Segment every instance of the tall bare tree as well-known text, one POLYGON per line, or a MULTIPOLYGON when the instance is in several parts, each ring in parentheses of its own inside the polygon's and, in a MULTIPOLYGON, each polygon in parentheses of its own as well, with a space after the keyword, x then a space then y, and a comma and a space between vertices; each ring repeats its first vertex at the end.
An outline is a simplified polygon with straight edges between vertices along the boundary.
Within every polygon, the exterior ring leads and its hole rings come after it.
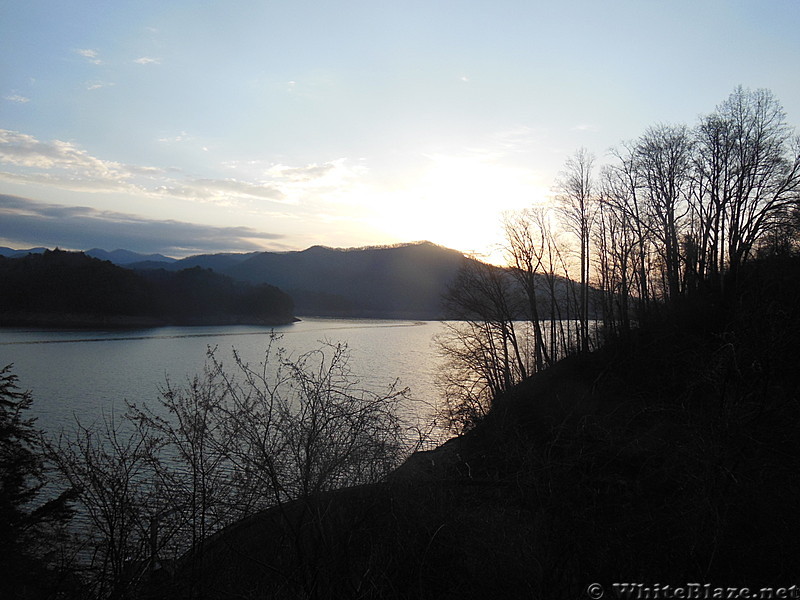
POLYGON ((692 141, 688 128, 684 125, 669 125, 661 124, 650 128, 639 139, 635 148, 638 168, 644 183, 648 210, 652 219, 652 232, 658 243, 657 247, 661 258, 665 296, 671 300, 677 299, 682 291, 682 265, 680 248, 683 220, 688 212, 688 200, 692 160, 692 141))
POLYGON ((508 270, 473 259, 467 259, 445 295, 444 304, 449 317, 456 320, 446 324, 447 331, 436 339, 446 363, 441 378, 452 424, 459 427, 469 426, 485 414, 495 399, 527 376, 530 370, 525 338, 518 332, 517 317, 524 313, 519 287, 508 270))
POLYGON ((539 289, 543 281, 544 260, 547 247, 547 241, 540 220, 536 219, 532 210, 525 210, 515 213, 509 213, 504 216, 504 225, 506 241, 506 252, 511 269, 511 273, 524 291, 527 301, 528 315, 534 337, 534 366, 537 371, 551 364, 551 357, 548 351, 543 332, 539 306, 541 298, 539 289))
POLYGON ((563 223, 568 230, 575 235, 579 242, 580 284, 579 321, 579 348, 585 352, 589 350, 589 295, 591 231, 595 216, 596 204, 593 194, 593 180, 594 156, 583 147, 566 161, 564 170, 557 184, 559 208, 563 223))
POLYGON ((698 141, 697 166, 698 187, 693 206, 699 225, 701 251, 698 270, 716 279, 723 268, 727 268, 735 280, 741 264, 747 260, 758 239, 777 223, 790 205, 797 202, 800 189, 800 143, 788 124, 781 104, 769 90, 762 89, 751 91, 740 86, 711 114, 702 119, 695 133, 698 141))

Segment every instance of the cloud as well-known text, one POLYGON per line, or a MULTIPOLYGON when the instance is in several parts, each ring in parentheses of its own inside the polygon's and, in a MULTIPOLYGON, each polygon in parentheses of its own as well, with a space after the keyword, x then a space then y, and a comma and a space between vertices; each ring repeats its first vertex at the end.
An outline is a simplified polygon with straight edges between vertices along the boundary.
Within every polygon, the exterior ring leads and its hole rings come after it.
MULTIPOLYGON (((245 208, 256 202, 260 214, 286 214, 289 207, 318 212, 323 205, 340 205, 362 189, 367 168, 358 162, 352 163, 344 158, 322 163, 313 163, 302 166, 268 163, 261 160, 224 163, 226 167, 237 172, 234 177, 222 178, 193 177, 180 170, 127 164, 97 158, 73 143, 59 140, 43 141, 23 133, 0 129, 0 166, 0 180, 30 186, 45 186, 62 190, 95 193, 123 193, 142 199, 163 200, 169 198, 245 208)), ((159 140, 168 143, 191 139, 182 131, 178 137, 159 140)))
POLYGON ((305 166, 297 167, 292 167, 280 164, 274 165, 267 169, 267 173, 271 176, 294 182, 307 182, 319 179, 331 173, 337 166, 334 161, 329 163, 319 164, 313 163, 305 166))
POLYGON ((126 176, 124 165, 111 161, 106 161, 93 157, 70 142, 55 140, 51 142, 42 142, 32 136, 14 131, 0 129, 0 161, 17 166, 42 169, 65 169, 87 176, 104 179, 112 178, 117 179, 126 176))
POLYGON ((140 65, 155 64, 161 64, 161 58, 156 58, 144 56, 133 60, 133 62, 140 65))
POLYGON ((285 194, 277 187, 268 183, 254 183, 232 179, 201 179, 189 180, 172 185, 159 187, 157 191, 171 196, 204 201, 214 201, 220 203, 226 203, 232 197, 246 197, 276 201, 285 201, 285 194))
POLYGON ((179 134, 171 137, 162 137, 157 139, 158 142, 163 143, 178 143, 195 139, 185 131, 181 131, 179 134))
POLYGON ((285 195, 278 186, 268 181, 243 181, 235 179, 181 178, 179 173, 168 174, 165 170, 154 167, 129 165, 97 158, 71 143, 58 140, 43 142, 32 136, 18 132, 0 129, 0 162, 19 168, 12 171, 0 171, 0 180, 26 184, 43 185, 84 192, 132 192, 140 195, 161 196, 166 195, 209 202, 230 203, 237 198, 251 198, 279 201, 285 200, 285 195))
POLYGON ((26 103, 30 101, 30 99, 21 95, 17 94, 13 94, 5 96, 4 95, 4 99, 11 102, 20 103, 26 103))
POLYGON ((367 168, 362 165, 353 165, 345 158, 341 158, 323 163, 313 163, 298 167, 294 167, 281 164, 272 165, 266 169, 266 174, 292 189, 311 189, 318 190, 326 188, 331 189, 336 188, 347 187, 367 172, 367 168))
POLYGON ((102 60, 98 59, 98 52, 93 49, 76 49, 74 52, 83 57, 92 64, 98 65, 102 64, 102 60))
POLYGON ((110 87, 115 85, 115 83, 111 82, 93 81, 95 82, 87 82, 86 87, 87 90, 91 91, 104 88, 106 87, 110 87))
POLYGON ((284 238, 279 234, 259 231, 249 227, 221 227, 170 220, 153 220, 136 215, 99 210, 88 207, 77 207, 45 203, 17 196, 0 195, 0 240, 13 247, 45 246, 84 250, 95 247, 110 249, 123 248, 142 253, 158 252, 176 257, 209 252, 244 251, 264 250, 269 243, 284 238))

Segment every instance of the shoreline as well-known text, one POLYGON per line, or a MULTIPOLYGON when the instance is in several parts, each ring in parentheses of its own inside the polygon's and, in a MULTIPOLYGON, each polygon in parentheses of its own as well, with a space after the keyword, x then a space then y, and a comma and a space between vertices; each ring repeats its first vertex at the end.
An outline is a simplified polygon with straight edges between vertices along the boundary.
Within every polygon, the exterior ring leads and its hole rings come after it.
POLYGON ((270 326, 288 325, 301 320, 294 316, 283 318, 260 318, 234 315, 230 316, 215 316, 192 318, 176 318, 123 315, 91 315, 81 314, 30 313, 26 314, 0 314, 0 329, 16 327, 27 327, 57 329, 134 329, 173 326, 253 325, 270 326))

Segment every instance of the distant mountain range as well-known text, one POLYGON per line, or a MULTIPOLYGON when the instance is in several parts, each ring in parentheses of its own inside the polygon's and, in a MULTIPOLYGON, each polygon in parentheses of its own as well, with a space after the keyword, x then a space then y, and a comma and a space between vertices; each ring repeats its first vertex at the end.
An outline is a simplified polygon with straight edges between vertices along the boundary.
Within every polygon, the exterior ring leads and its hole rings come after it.
POLYGON ((158 263, 171 263, 176 262, 176 259, 159 254, 153 254, 145 255, 123 249, 119 249, 109 252, 98 248, 94 248, 83 252, 88 256, 102 260, 107 260, 119 266, 126 266, 135 263, 148 261, 158 263))
MULTIPOLYGON (((83 252, 85 255, 102 260, 106 260, 120 266, 125 266, 133 263, 150 261, 156 263, 169 263, 176 262, 177 259, 168 257, 160 254, 152 254, 146 255, 122 249, 118 249, 110 252, 99 248, 94 248, 83 252)), ((0 247, 0 256, 11 258, 16 258, 25 256, 29 254, 43 254, 48 248, 40 247, 32 248, 24 250, 17 250, 6 247, 0 247)))
MULTIPOLYGON (((295 313, 301 316, 331 316, 387 318, 430 319, 442 318, 441 296, 466 259, 462 253, 426 241, 393 246, 344 249, 315 246, 302 251, 207 254, 193 256, 178 260, 158 254, 145 255, 125 250, 105 251, 97 248, 86 251, 86 255, 139 271, 163 270, 174 271, 197 267, 212 270, 236 280, 252 284, 268 284, 279 287, 295 300, 295 313)), ((0 255, 11 257, 44 252, 44 248, 21 250, 0 247, 0 255)))
POLYGON ((442 318, 441 297, 465 260, 463 253, 427 242, 420 242, 395 246, 343 249, 315 246, 302 251, 203 255, 193 256, 170 263, 147 261, 127 264, 127 268, 176 270, 193 267, 209 268, 238 280, 253 284, 268 283, 285 291, 294 299, 296 315, 390 318, 433 319, 442 318))
MULTIPOLYGON (((404 244, 348 249, 314 246, 302 251, 205 254, 176 259, 159 254, 142 254, 120 249, 110 252, 95 248, 82 254, 142 273, 173 272, 195 269, 209 270, 243 284, 275 286, 293 298, 296 315, 365 318, 428 319, 448 318, 442 303, 443 296, 465 262, 471 260, 458 251, 424 241, 404 244)), ((22 250, 0 247, 0 256, 17 257, 44 253, 45 247, 22 250)), ((567 307, 567 280, 559 279, 557 295, 567 307)), ((543 304, 539 310, 548 311, 543 304)))
POLYGON ((45 252, 48 248, 40 247, 32 248, 24 250, 18 250, 6 247, 0 247, 0 256, 11 258, 16 258, 23 257, 29 254, 41 254, 45 252))

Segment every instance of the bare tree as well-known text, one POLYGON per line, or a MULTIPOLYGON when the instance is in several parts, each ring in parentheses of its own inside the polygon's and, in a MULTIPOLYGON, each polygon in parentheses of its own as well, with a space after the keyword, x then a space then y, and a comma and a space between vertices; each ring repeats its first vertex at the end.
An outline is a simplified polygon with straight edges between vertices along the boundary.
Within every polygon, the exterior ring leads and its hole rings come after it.
POLYGON ((47 442, 47 458, 54 463, 68 485, 76 491, 77 510, 75 536, 79 549, 76 555, 77 564, 73 565, 81 576, 88 598, 119 598, 130 597, 144 576, 148 552, 147 542, 149 525, 146 508, 155 498, 147 462, 147 440, 112 414, 89 426, 77 422, 72 432, 62 432, 56 440, 47 442))
POLYGON ((683 220, 688 211, 688 201, 692 156, 692 141, 687 127, 683 125, 667 125, 661 124, 648 129, 636 144, 637 167, 640 171, 646 195, 647 209, 652 220, 652 232, 658 243, 657 248, 661 258, 665 297, 676 301, 682 290, 682 259, 680 248, 683 220))
POLYGON ((486 412, 495 399, 529 374, 530 368, 525 338, 518 332, 517 317, 523 313, 523 300, 519 287, 508 270, 473 259, 467 259, 444 297, 444 303, 448 316, 457 320, 446 325, 447 331, 436 339, 440 351, 446 360, 442 381, 451 416, 458 416, 462 411, 461 401, 474 407, 466 412, 470 415, 461 425, 473 425, 474 419, 486 412))
POLYGON ((533 343, 534 351, 534 368, 539 371, 552 363, 543 332, 539 306, 541 298, 539 289, 543 281, 544 261, 547 248, 547 240, 540 221, 536 219, 532 209, 515 213, 507 213, 504 218, 504 225, 506 240, 506 253, 511 267, 510 271, 523 290, 527 299, 528 315, 534 337, 533 343))
POLYGON ((630 305, 632 282, 636 280, 635 258, 637 245, 636 229, 633 227, 630 213, 625 209, 627 196, 625 179, 620 180, 620 172, 606 167, 602 174, 603 179, 602 191, 599 198, 597 225, 594 238, 597 249, 598 277, 599 286, 603 294, 603 318, 606 331, 612 335, 630 330, 630 305))
MULTIPOLYGON (((155 407, 130 405, 125 419, 105 419, 92 426, 81 425, 49 443, 49 455, 67 482, 76 489, 82 526, 75 532, 81 549, 78 570, 91 598, 122 598, 136 593, 136 585, 152 575, 157 562, 178 561, 189 569, 187 594, 196 598, 205 594, 195 581, 201 581, 205 543, 212 534, 233 522, 267 508, 276 508, 285 519, 285 525, 298 556, 309 553, 307 531, 321 524, 319 495, 327 490, 380 481, 415 448, 399 415, 398 405, 408 392, 395 384, 380 393, 363 389, 349 367, 349 352, 343 344, 327 344, 298 356, 290 356, 276 344, 279 337, 273 336, 263 359, 256 367, 244 362, 234 350, 234 368, 227 368, 210 349, 206 371, 182 387, 168 383, 155 407), (289 510, 292 503, 302 508, 289 510)), ((313 568, 303 577, 292 579, 299 596, 315 588, 313 568)))
POLYGON ((566 161, 565 168, 557 185, 559 208, 563 223, 568 230, 575 235, 579 242, 580 284, 579 321, 579 349, 586 353, 589 348, 589 295, 591 231, 594 221, 596 206, 593 188, 594 184, 593 179, 594 156, 582 147, 566 161))
POLYGON ((700 252, 697 271, 716 280, 723 268, 727 268, 735 281, 740 265, 746 261, 759 238, 780 220, 786 208, 797 201, 800 188, 800 143, 787 124, 782 106, 770 91, 762 89, 751 91, 740 86, 710 115, 703 118, 697 129, 698 150, 696 162, 698 184, 693 206, 698 224, 700 252))
POLYGON ((604 178, 603 199, 610 209, 619 214, 618 218, 622 221, 625 235, 631 235, 634 274, 630 290, 636 299, 637 315, 640 320, 646 318, 652 294, 650 282, 652 266, 651 261, 653 242, 653 229, 652 220, 647 209, 645 199, 643 178, 637 162, 635 147, 629 143, 612 152, 618 160, 618 164, 608 166, 605 171, 604 178))

